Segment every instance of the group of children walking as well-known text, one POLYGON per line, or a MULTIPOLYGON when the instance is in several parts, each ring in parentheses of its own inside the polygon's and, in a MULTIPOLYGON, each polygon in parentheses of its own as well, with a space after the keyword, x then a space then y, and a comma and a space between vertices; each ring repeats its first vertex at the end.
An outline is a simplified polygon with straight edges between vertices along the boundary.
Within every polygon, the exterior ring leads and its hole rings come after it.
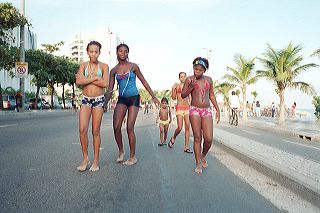
MULTIPOLYGON (((189 153, 193 153, 189 147, 189 124, 191 123, 194 139, 193 147, 196 161, 196 167, 194 171, 200 175, 202 172, 202 168, 207 168, 208 164, 206 160, 206 156, 212 144, 213 136, 213 121, 212 114, 213 110, 211 109, 210 102, 211 102, 216 112, 217 124, 220 120, 220 112, 213 89, 213 82, 210 76, 203 76, 209 67, 208 59, 197 57, 193 62, 194 75, 187 77, 185 72, 179 73, 179 77, 180 83, 173 86, 172 91, 172 99, 177 100, 176 111, 177 123, 177 127, 173 135, 170 139, 168 145, 172 149, 176 139, 176 138, 181 131, 184 120, 185 132, 185 137, 184 152, 189 153)), ((168 101, 168 99, 164 97, 161 101, 161 105, 158 116, 159 118, 160 140, 159 146, 166 145, 166 141, 168 133, 169 124, 171 123, 172 117, 168 101)))
MULTIPOLYGON (((109 73, 109 69, 108 65, 97 61, 100 54, 101 46, 100 42, 92 41, 87 46, 87 53, 90 59, 88 62, 82 63, 76 77, 76 85, 84 85, 82 103, 79 116, 79 129, 83 160, 77 170, 82 172, 87 170, 88 166, 90 171, 99 171, 99 153, 101 140, 100 135, 100 129, 103 112, 107 110, 107 105, 112 95, 114 85, 116 80, 119 87, 119 97, 113 115, 113 125, 114 135, 119 151, 116 162, 126 165, 133 165, 137 163, 137 159, 135 155, 136 139, 134 129, 135 124, 140 105, 140 96, 136 84, 136 76, 151 96, 154 103, 160 107, 159 114, 160 141, 159 146, 166 145, 169 125, 172 121, 172 117, 167 98, 162 98, 161 102, 157 99, 148 83, 145 79, 137 64, 128 61, 129 47, 125 44, 121 44, 117 46, 117 55, 118 63, 109 73), (128 160, 124 161, 125 154, 123 148, 121 128, 126 115, 127 132, 130 149, 130 155, 128 160), (88 155, 88 137, 87 133, 91 115, 92 117, 92 128, 94 152, 94 160, 91 165, 88 155), (104 94, 104 88, 108 91, 104 94)), ((168 147, 173 148, 176 138, 181 131, 184 121, 185 133, 184 153, 193 153, 189 147, 189 126, 191 125, 193 131, 194 143, 193 147, 196 161, 196 166, 194 171, 198 174, 202 174, 202 169, 208 166, 206 156, 211 146, 213 138, 213 127, 212 110, 209 103, 211 102, 216 112, 217 124, 220 120, 220 113, 213 89, 213 83, 212 78, 203 75, 209 67, 209 63, 207 59, 199 57, 193 60, 193 65, 194 75, 187 77, 185 72, 179 73, 179 77, 180 83, 173 86, 172 91, 172 98, 177 100, 176 110, 177 124, 174 134, 169 140, 168 147)))

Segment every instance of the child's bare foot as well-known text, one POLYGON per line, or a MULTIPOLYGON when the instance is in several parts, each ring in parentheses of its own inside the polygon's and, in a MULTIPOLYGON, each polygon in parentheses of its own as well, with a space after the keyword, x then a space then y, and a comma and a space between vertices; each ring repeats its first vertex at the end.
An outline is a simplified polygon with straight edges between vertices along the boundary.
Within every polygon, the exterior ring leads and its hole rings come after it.
POLYGON ((196 173, 199 175, 203 174, 202 173, 202 169, 201 165, 197 165, 194 171, 196 173))
POLYGON ((99 162, 97 161, 93 161, 92 165, 89 170, 90 171, 94 171, 92 172, 99 171, 99 162))
POLYGON ((87 159, 85 159, 81 162, 80 166, 77 167, 77 170, 80 172, 86 171, 90 163, 91 162, 87 159))
POLYGON ((119 153, 119 155, 117 159, 116 158, 116 162, 120 163, 123 162, 124 158, 125 152, 121 152, 123 153, 119 153))
POLYGON ((123 165, 129 165, 129 166, 133 165, 137 163, 137 159, 134 157, 135 158, 131 158, 124 162, 123 161, 123 165))
POLYGON ((201 161, 202 162, 202 166, 203 168, 207 168, 208 166, 208 164, 205 158, 202 158, 201 161))

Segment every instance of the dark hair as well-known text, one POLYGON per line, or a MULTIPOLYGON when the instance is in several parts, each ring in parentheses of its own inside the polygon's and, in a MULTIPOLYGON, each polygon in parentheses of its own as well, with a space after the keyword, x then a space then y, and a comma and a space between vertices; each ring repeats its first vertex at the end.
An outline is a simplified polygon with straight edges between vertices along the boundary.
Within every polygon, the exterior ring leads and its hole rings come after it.
POLYGON ((168 99, 165 97, 164 96, 161 100, 161 104, 164 100, 168 105, 168 99))
POLYGON ((89 46, 94 45, 98 46, 99 50, 100 53, 100 51, 102 47, 102 46, 99 42, 95 41, 92 41, 88 43, 86 50, 88 51, 89 50, 89 46))
POLYGON ((232 91, 232 95, 235 95, 236 94, 235 91, 232 91))
POLYGON ((184 72, 180 72, 179 74, 179 78, 181 74, 185 74, 186 76, 186 73, 184 72))
POLYGON ((120 47, 124 47, 127 48, 129 54, 129 49, 128 45, 124 44, 126 43, 122 43, 120 44, 116 47, 117 53, 120 47))
POLYGON ((206 58, 198 57, 194 59, 193 62, 193 66, 197 65, 198 64, 199 64, 205 68, 205 70, 209 69, 209 63, 207 59, 206 58))

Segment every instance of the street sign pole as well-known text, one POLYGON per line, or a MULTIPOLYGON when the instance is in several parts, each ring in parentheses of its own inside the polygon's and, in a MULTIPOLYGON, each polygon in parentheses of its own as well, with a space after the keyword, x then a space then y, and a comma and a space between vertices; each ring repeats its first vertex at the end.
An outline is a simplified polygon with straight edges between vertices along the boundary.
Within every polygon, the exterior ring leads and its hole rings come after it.
MULTIPOLYGON (((21 25, 20 28, 20 62, 25 62, 25 38, 24 25, 21 25)), ((25 80, 24 78, 20 78, 19 86, 20 88, 20 92, 22 97, 21 110, 22 111, 24 110, 25 94, 25 80)), ((21 15, 25 16, 25 0, 21 0, 21 9, 20 11, 21 15)))

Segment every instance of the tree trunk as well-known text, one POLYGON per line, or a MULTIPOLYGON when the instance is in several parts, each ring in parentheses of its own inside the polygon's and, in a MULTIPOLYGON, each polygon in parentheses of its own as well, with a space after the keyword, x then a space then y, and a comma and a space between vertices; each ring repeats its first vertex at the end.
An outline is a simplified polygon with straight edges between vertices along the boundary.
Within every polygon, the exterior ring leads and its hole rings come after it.
POLYGON ((280 103, 279 121, 279 125, 282 126, 286 125, 285 124, 285 106, 284 95, 285 91, 284 89, 280 89, 279 93, 280 103))
POLYGON ((73 106, 75 105, 74 101, 76 100, 74 100, 75 98, 73 98, 74 97, 75 97, 75 87, 73 82, 72 87, 72 107, 73 106))
POLYGON ((37 84, 37 89, 35 97, 38 101, 38 99, 40 90, 40 86, 38 85, 37 84))
POLYGON ((246 86, 244 85, 242 90, 243 96, 243 104, 242 102, 243 113, 242 117, 243 121, 247 121, 248 119, 247 120, 247 115, 246 100, 246 86))
POLYGON ((51 91, 51 109, 54 109, 54 103, 53 99, 54 93, 54 83, 52 82, 50 83, 51 91))
POLYGON ((64 92, 65 94, 64 87, 65 89, 65 85, 63 82, 62 87, 62 94, 63 106, 65 110, 65 97, 64 92))
POLYGON ((225 104, 223 105, 223 109, 226 120, 228 120, 229 114, 228 110, 228 106, 229 105, 225 104))
POLYGON ((1 81, 0 84, 0 108, 2 111, 3 107, 3 103, 2 92, 1 81))

